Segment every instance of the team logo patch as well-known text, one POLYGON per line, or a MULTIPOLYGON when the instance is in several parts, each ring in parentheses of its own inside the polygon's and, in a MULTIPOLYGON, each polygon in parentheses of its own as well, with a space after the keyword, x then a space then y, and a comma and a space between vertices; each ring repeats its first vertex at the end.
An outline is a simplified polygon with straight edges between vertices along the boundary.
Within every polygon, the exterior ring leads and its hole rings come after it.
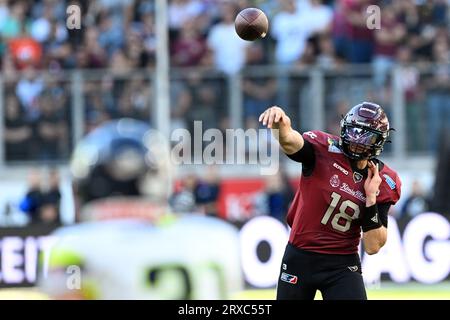
POLYGON ((328 151, 332 153, 342 153, 341 149, 335 144, 334 140, 333 140, 330 138, 328 138, 328 145, 329 143, 328 151))
POLYGON ((353 175, 353 179, 355 183, 358 183, 362 181, 363 177, 363 175, 358 172, 354 172, 353 175))
POLYGON ((282 272, 281 277, 280 279, 285 282, 292 284, 296 284, 298 280, 298 277, 284 272, 282 272))
POLYGON ((392 190, 396 188, 396 184, 394 180, 389 176, 386 174, 384 174, 383 177, 384 177, 386 182, 392 190))
POLYGON ((338 187, 340 185, 340 181, 338 175, 337 174, 333 175, 330 179, 330 185, 333 187, 338 187))

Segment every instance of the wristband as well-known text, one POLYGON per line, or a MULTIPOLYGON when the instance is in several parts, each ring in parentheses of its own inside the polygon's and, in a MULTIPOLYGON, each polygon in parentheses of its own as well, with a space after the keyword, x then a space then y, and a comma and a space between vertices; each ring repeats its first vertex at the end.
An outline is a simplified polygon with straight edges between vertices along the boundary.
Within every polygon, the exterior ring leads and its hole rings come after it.
POLYGON ((377 204, 364 208, 366 209, 362 218, 361 226, 364 233, 365 232, 378 228, 382 226, 381 220, 378 213, 378 209, 377 204))

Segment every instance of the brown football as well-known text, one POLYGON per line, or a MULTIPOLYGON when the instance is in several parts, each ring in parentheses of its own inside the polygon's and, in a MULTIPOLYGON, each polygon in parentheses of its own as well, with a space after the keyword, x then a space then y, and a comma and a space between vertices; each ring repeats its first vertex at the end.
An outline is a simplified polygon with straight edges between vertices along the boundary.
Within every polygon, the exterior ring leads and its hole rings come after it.
POLYGON ((253 41, 257 39, 263 38, 267 35, 269 25, 267 16, 264 13, 264 12, 257 8, 246 8, 240 12, 236 17, 235 22, 235 29, 237 34, 243 39, 249 41, 253 41))

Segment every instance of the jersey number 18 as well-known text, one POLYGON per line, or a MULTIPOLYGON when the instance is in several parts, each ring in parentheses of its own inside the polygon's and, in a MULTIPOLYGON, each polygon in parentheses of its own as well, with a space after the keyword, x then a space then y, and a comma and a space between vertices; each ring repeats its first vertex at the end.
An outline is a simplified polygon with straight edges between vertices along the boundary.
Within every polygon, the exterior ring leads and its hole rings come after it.
MULTIPOLYGON (((349 231, 351 224, 352 220, 357 219, 359 216, 360 210, 359 206, 355 203, 349 200, 344 200, 339 207, 339 212, 335 214, 331 222, 333 229, 343 232, 349 231), (346 210, 349 206, 354 212, 352 216, 346 213, 346 210), (346 220, 344 225, 338 223, 341 218, 346 220)), ((322 224, 326 225, 338 204, 342 196, 334 191, 331 195, 332 200, 330 204, 321 221, 322 224)))

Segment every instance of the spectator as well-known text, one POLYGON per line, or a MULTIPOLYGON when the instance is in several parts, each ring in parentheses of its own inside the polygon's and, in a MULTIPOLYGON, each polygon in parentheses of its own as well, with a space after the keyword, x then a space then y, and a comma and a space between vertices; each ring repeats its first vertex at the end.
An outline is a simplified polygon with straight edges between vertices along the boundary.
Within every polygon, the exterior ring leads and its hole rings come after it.
POLYGON ((267 200, 267 206, 268 214, 272 217, 277 219, 283 222, 285 221, 285 217, 289 208, 291 199, 292 199, 294 194, 293 189, 285 172, 281 169, 276 175, 268 176, 266 180, 265 192, 267 200))
POLYGON ((113 19, 114 27, 117 28, 123 28, 128 26, 131 21, 133 17, 133 6, 134 0, 97 0, 99 7, 103 10, 107 11, 113 19))
POLYGON ((52 169, 49 173, 49 183, 48 190, 42 193, 42 203, 41 207, 39 211, 39 218, 42 223, 49 224, 60 224, 60 208, 61 194, 59 190, 60 177, 58 170, 52 169))
POLYGON ((314 44, 314 39, 310 39, 306 42, 306 46, 304 51, 301 57, 297 62, 296 65, 301 69, 306 68, 316 63, 316 55, 317 57, 316 50, 314 44))
POLYGON ((146 50, 145 50, 143 42, 139 33, 131 30, 127 32, 126 41, 124 48, 125 55, 129 60, 131 69, 138 69, 143 68, 147 66, 150 58, 146 50))
POLYGON ((146 120, 150 118, 149 110, 151 110, 152 98, 152 89, 148 81, 146 81, 144 77, 140 75, 135 75, 130 79, 129 86, 129 90, 130 94, 131 102, 133 106, 140 114, 142 119, 146 120))
POLYGON ((196 208, 195 189, 197 185, 197 178, 193 175, 189 175, 184 178, 180 187, 175 191, 170 200, 170 202, 172 209, 175 213, 191 213, 195 212, 196 208))
POLYGON ((282 6, 281 11, 274 16, 272 20, 272 24, 271 33, 276 41, 275 56, 275 60, 278 64, 287 65, 292 64, 298 60, 302 55, 306 47, 306 41, 312 31, 307 24, 303 16, 297 11, 296 2, 295 0, 282 0, 282 6))
POLYGON ((4 134, 5 140, 5 149, 6 159, 10 161, 19 160, 28 160, 28 152, 30 140, 32 133, 32 129, 25 119, 22 109, 17 99, 13 94, 6 97, 5 110, 5 130, 4 134))
POLYGON ((182 67, 200 65, 205 56, 207 52, 207 47, 205 39, 201 36, 197 28, 195 19, 192 19, 187 21, 183 24, 179 33, 177 37, 174 41, 172 47, 172 63, 174 66, 178 66, 182 67))
POLYGON ((429 206, 427 197, 425 195, 422 187, 419 181, 415 180, 412 185, 412 189, 410 195, 406 199, 402 207, 401 212, 401 219, 410 219, 414 217, 419 214, 423 213, 427 211, 429 206))
POLYGON ((393 6, 387 6, 382 9, 382 17, 380 29, 375 31, 375 44, 373 64, 374 72, 374 82, 377 87, 381 89, 385 86, 387 74, 392 68, 395 62, 398 46, 403 39, 406 31, 404 26, 400 23, 397 20, 393 6))
POLYGON ((397 51, 397 62, 400 68, 398 72, 401 72, 401 84, 404 94, 407 121, 408 125, 407 129, 408 145, 408 150, 422 150, 424 143, 425 143, 423 135, 421 133, 425 131, 423 118, 422 97, 422 90, 420 86, 420 74, 418 68, 412 64, 412 54, 411 49, 407 46, 400 46, 397 51))
POLYGON ((10 13, 10 10, 8 6, 8 0, 0 0, 0 30, 3 30, 3 26, 5 22, 8 18, 10 13))
POLYGON ((154 20, 153 13, 149 12, 142 16, 142 22, 135 22, 133 29, 138 35, 143 46, 143 51, 142 56, 146 57, 146 61, 142 63, 144 67, 149 67, 153 66, 155 62, 156 50, 156 42, 157 44, 156 38, 154 20))
POLYGON ((53 7, 51 3, 44 3, 42 13, 31 23, 30 32, 31 36, 37 41, 42 43, 48 40, 50 36, 51 32, 53 15, 53 7))
MULTIPOLYGON (((215 85, 203 83, 198 87, 198 91, 190 90, 191 94, 194 94, 193 101, 187 114, 188 119, 188 123, 192 125, 196 121, 202 121, 203 131, 211 128, 218 128, 219 122, 219 118, 220 114, 217 112, 216 107, 218 102, 217 99, 217 91, 215 85)), ((192 133, 193 131, 193 126, 188 126, 192 133)))
POLYGON ((249 43, 239 38, 235 31, 234 21, 237 13, 236 7, 232 2, 227 2, 222 5, 221 17, 221 21, 212 27, 208 35, 207 44, 213 55, 214 59, 214 64, 217 69, 227 74, 233 74, 239 71, 244 66, 246 59, 246 49, 249 43))
MULTIPOLYGON (((88 28, 85 33, 84 38, 84 45, 82 49, 82 54, 85 54, 84 58, 86 61, 84 67, 91 68, 102 68, 107 66, 108 59, 107 52, 106 44, 103 43, 97 28, 88 28)), ((110 60, 113 61, 114 57, 110 60)), ((104 37, 108 37, 105 34, 104 37)))
MULTIPOLYGON (((52 8, 52 19, 60 22, 66 19, 67 15, 66 11, 67 7, 66 1, 50 0, 44 0, 40 1, 26 1, 29 3, 33 2, 33 4, 29 6, 28 13, 34 21, 45 15, 45 10, 48 8, 52 8)), ((70 2, 73 4, 80 5, 80 2, 84 2, 75 0, 70 2)), ((83 5, 79 6, 83 8, 83 5)))
POLYGON ((41 184, 42 178, 39 172, 34 170, 29 173, 28 180, 28 190, 25 196, 22 200, 19 205, 20 209, 28 215, 31 224, 35 224, 40 222, 39 212, 42 204, 43 196, 41 189, 41 184))
POLYGON ((30 37, 26 33, 22 33, 21 35, 14 38, 9 41, 9 49, 16 68, 22 70, 30 66, 36 68, 41 67, 42 51, 42 47, 37 41, 30 37))
POLYGON ((118 49, 120 50, 115 51, 110 61, 109 67, 113 75, 123 75, 129 73, 132 64, 122 49, 118 49))
POLYGON ((217 168, 213 166, 209 166, 206 174, 204 179, 198 181, 195 190, 195 198, 197 207, 199 211, 203 212, 207 215, 217 217, 218 215, 218 210, 217 203, 220 191, 220 178, 217 171, 217 168))
POLYGON ((140 105, 139 107, 139 100, 134 97, 131 91, 131 87, 127 87, 122 94, 119 99, 117 112, 114 118, 123 118, 125 117, 144 120, 144 111, 140 105))
POLYGON ((39 115, 39 111, 37 101, 38 97, 44 89, 44 82, 42 78, 34 67, 28 66, 24 71, 23 76, 18 83, 16 89, 16 93, 18 97, 20 102, 25 109, 25 115, 28 120, 32 120, 36 119, 39 115))
POLYGON ((336 1, 334 13, 333 15, 331 31, 333 40, 333 45, 335 49, 336 55, 341 59, 347 60, 348 56, 347 53, 349 49, 350 28, 347 21, 345 14, 345 6, 344 1, 340 1, 336 1))
POLYGON ((87 132, 89 132, 104 122, 110 119, 110 116, 108 112, 102 96, 100 92, 92 92, 87 95, 86 100, 86 113, 85 117, 86 121, 87 132))
POLYGON ((26 27, 25 13, 26 13, 26 1, 13 1, 11 5, 10 9, 6 18, 1 25, 0 33, 3 38, 8 39, 14 38, 19 36, 26 27))
POLYGON ((184 83, 180 81, 181 82, 173 82, 170 89, 171 105, 171 113, 170 111, 171 119, 171 125, 173 130, 177 128, 187 128, 186 120, 191 107, 192 107, 192 96, 187 88, 184 83))
POLYGON ((58 70, 68 68, 73 66, 74 62, 71 56, 72 50, 73 50, 71 46, 68 42, 68 33, 66 27, 57 22, 58 21, 52 20, 50 26, 50 34, 46 40, 43 44, 44 50, 46 53, 45 59, 46 57, 45 65, 48 65, 49 69, 54 70, 58 70))
POLYGON ((203 6, 202 1, 190 0, 171 0, 169 4, 168 10, 169 22, 169 28, 173 30, 178 30, 182 28, 188 20, 191 20, 197 17, 201 14, 203 10, 203 6))
POLYGON ((68 133, 67 122, 65 118, 64 111, 61 106, 56 103, 55 98, 49 90, 45 90, 39 98, 39 104, 40 114, 36 121, 36 137, 38 144, 36 145, 37 149, 36 151, 39 159, 44 160, 55 160, 60 159, 65 155, 64 148, 68 148, 68 133))
POLYGON ((316 60, 317 65, 325 69, 333 69, 337 68, 342 65, 343 61, 337 55, 334 47, 332 38, 328 35, 321 35, 318 40, 318 45, 319 53, 316 60))
POLYGON ((323 0, 308 0, 308 9, 301 11, 303 12, 302 17, 305 19, 312 34, 320 34, 327 33, 331 26, 332 19, 333 17, 333 13, 332 9, 328 6, 323 4, 323 0))
POLYGON ((140 0, 135 0, 134 2, 133 0, 132 14, 133 18, 132 19, 133 23, 139 22, 144 20, 144 16, 148 15, 152 16, 155 10, 155 5, 154 1, 140 0))
POLYGON ((348 36, 346 48, 346 56, 348 61, 352 63, 369 63, 372 59, 374 47, 373 36, 373 31, 367 27, 367 8, 370 4, 369 0, 340 0, 342 3, 343 14, 345 18, 345 23, 348 30, 348 36))

